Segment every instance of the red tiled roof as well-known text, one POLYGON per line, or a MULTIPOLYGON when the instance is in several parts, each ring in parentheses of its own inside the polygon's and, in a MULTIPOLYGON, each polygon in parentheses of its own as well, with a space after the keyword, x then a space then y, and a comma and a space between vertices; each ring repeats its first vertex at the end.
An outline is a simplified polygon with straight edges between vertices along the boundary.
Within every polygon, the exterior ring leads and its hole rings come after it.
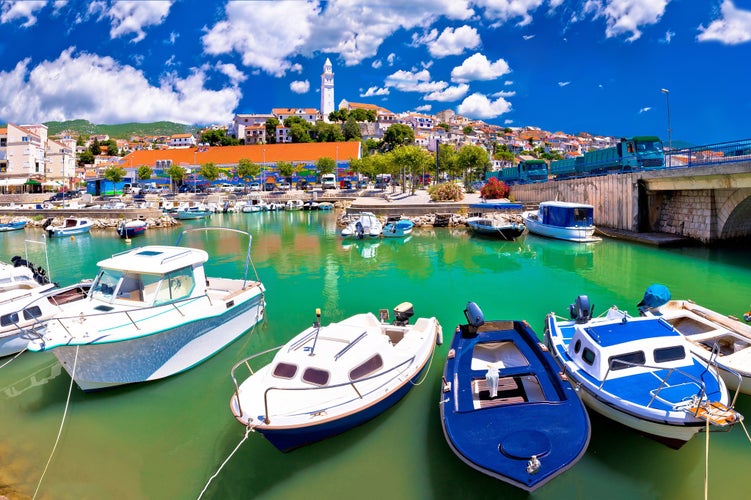
POLYGON ((171 160, 173 165, 200 165, 208 163, 213 163, 218 166, 223 165, 236 165, 240 159, 247 159, 257 163, 274 163, 282 161, 293 162, 314 162, 323 157, 329 157, 339 161, 347 160, 360 157, 360 142, 351 141, 349 142, 317 143, 293 143, 237 146, 222 146, 210 147, 200 152, 197 148, 158 150, 141 150, 133 151, 122 159, 121 165, 125 167, 135 167, 143 165, 154 167, 158 160, 171 160))

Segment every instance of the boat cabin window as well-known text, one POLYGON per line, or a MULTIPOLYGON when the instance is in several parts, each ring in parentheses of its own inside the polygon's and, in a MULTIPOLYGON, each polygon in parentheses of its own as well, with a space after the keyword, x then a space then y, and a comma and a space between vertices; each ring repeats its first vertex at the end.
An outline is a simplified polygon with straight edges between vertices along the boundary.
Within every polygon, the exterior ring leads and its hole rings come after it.
POLYGON ((184 268, 173 271, 164 275, 156 295, 155 305, 162 304, 185 298, 190 296, 195 285, 192 267, 189 266, 184 268))
POLYGON ((686 355, 684 347, 679 345, 680 346, 673 346, 659 349, 655 349, 654 354, 655 362, 659 363, 680 360, 684 359, 686 355))
POLYGON ((7 314, 0 317, 0 326, 4 327, 12 325, 18 323, 19 317, 17 312, 12 312, 14 313, 7 314))
POLYGON ((621 354, 609 357, 609 365, 611 370, 618 370, 630 368, 636 365, 644 365, 646 361, 644 351, 636 351, 636 352, 621 354))
POLYGON ((578 354, 581 349, 581 340, 579 339, 577 339, 574 346, 574 352, 578 354))
POLYGON ((350 371, 349 377, 351 381, 355 381, 368 376, 383 367, 383 362, 381 356, 378 353, 357 367, 350 371))
POLYGON ((129 274, 125 274, 122 278, 119 286, 117 290, 117 299, 122 300, 138 301, 143 302, 143 285, 141 282, 139 275, 129 274))
POLYGON ((586 364, 591 365, 593 364, 596 358, 595 352, 590 349, 585 347, 582 353, 582 359, 586 364))
POLYGON ((42 312, 40 307, 38 306, 33 306, 26 309, 24 309, 23 314, 25 320, 30 320, 42 316, 42 312))
POLYGON ((311 384, 322 386, 327 385, 329 378, 329 372, 320 369, 314 368, 307 368, 304 372, 302 376, 302 380, 311 384))
POLYGON ((292 364, 280 362, 276 366, 273 371, 273 376, 280 378, 290 379, 294 377, 297 370, 297 366, 292 364))
POLYGON ((99 273, 94 283, 91 288, 91 294, 92 298, 107 302, 111 302, 118 283, 123 273, 116 270, 102 269, 99 273))

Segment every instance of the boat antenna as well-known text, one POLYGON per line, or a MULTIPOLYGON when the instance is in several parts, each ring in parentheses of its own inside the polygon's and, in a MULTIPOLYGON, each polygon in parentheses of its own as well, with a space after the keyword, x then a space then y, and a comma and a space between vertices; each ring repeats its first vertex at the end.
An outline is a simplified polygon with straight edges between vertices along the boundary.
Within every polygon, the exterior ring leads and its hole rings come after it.
POLYGON ((309 356, 313 356, 315 348, 317 341, 318 336, 320 332, 320 326, 321 310, 320 308, 316 308, 316 321, 314 321, 313 326, 316 330, 314 341, 313 345, 310 351, 309 356))

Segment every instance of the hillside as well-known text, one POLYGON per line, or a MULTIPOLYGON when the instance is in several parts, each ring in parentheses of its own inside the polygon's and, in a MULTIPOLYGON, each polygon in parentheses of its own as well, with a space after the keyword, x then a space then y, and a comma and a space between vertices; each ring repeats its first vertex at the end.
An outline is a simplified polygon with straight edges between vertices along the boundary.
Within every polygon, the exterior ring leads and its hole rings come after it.
POLYGON ((193 133, 197 131, 197 127, 188 125, 165 121, 149 123, 130 123, 111 125, 93 124, 86 120, 70 120, 61 122, 53 121, 44 123, 48 128, 48 132, 50 136, 54 136, 65 130, 73 130, 83 135, 105 134, 114 139, 130 139, 131 136, 160 135, 169 135, 183 133, 193 133))

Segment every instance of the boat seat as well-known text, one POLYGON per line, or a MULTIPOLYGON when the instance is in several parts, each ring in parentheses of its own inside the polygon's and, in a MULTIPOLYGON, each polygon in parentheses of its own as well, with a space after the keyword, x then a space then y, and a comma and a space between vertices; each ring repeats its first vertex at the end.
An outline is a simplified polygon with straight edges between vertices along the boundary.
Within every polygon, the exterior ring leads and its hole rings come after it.
MULTIPOLYGON (((510 377, 500 377, 498 383, 498 389, 499 393, 505 391, 511 391, 519 389, 519 386, 514 378, 510 377)), ((486 379, 484 378, 477 378, 472 380, 472 385, 473 393, 478 395, 482 392, 487 392, 489 391, 486 379)))

